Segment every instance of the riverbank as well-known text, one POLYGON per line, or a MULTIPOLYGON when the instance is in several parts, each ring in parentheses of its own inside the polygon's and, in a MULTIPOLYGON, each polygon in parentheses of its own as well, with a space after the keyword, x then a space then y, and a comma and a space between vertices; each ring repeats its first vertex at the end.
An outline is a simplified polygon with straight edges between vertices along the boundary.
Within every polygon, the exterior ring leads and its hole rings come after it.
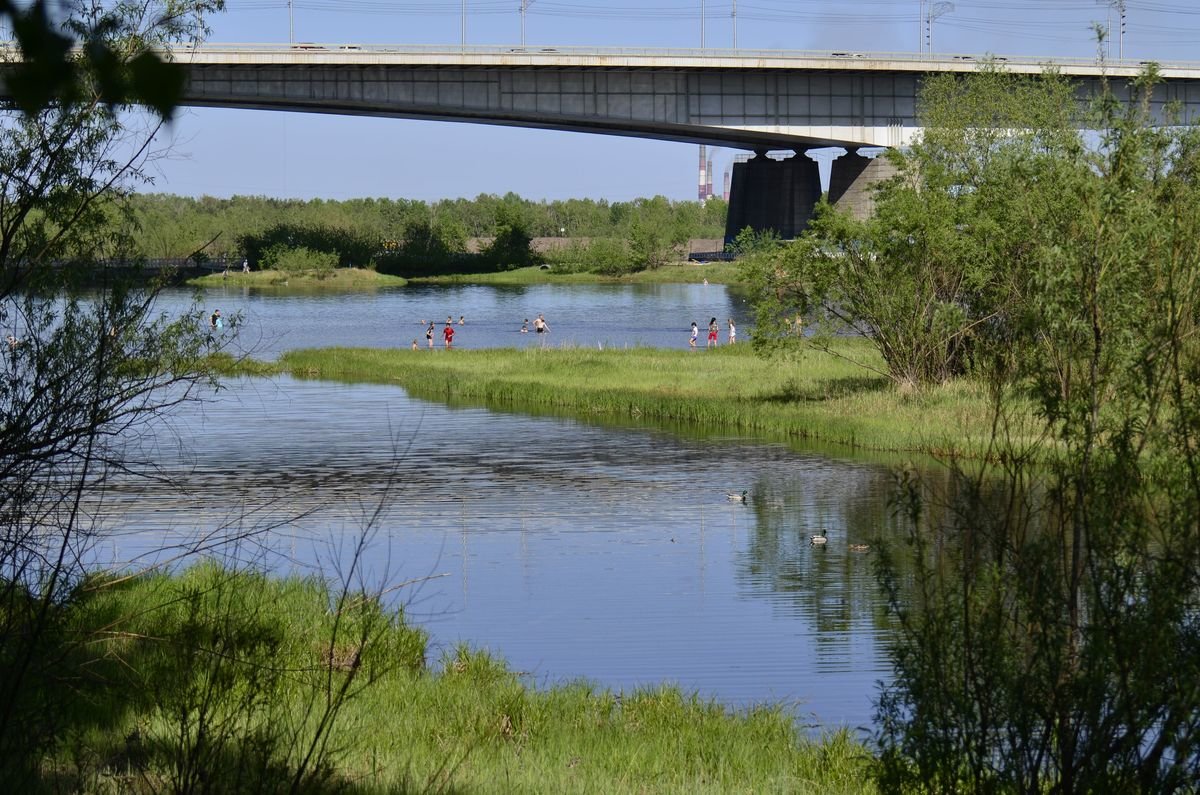
POLYGON ((367 594, 340 595, 313 579, 276 579, 205 564, 172 576, 157 574, 121 579, 93 577, 69 608, 69 635, 79 646, 70 658, 72 694, 60 716, 74 739, 40 762, 42 780, 81 791, 156 791, 191 777, 213 791, 277 791, 279 781, 296 781, 306 759, 312 777, 302 791, 366 793, 384 792, 675 793, 773 792, 870 793, 868 752, 844 731, 814 742, 803 738, 787 711, 769 705, 735 712, 664 686, 617 694, 582 682, 539 688, 489 655, 459 647, 430 664, 425 634, 367 594), (316 727, 331 719, 328 738, 319 742, 316 727))
POLYGON ((682 262, 620 276, 609 276, 587 272, 566 272, 554 266, 548 268, 534 266, 499 272, 455 274, 439 276, 409 278, 410 283, 430 284, 528 285, 533 284, 648 284, 689 283, 735 284, 742 280, 737 264, 726 262, 696 263, 682 262))
POLYGON ((547 411, 623 423, 648 422, 669 423, 763 439, 820 441, 862 450, 972 457, 984 456, 993 425, 986 392, 981 386, 966 380, 916 393, 903 393, 868 368, 881 366, 877 353, 866 340, 836 340, 835 355, 810 348, 787 360, 760 358, 746 344, 706 350, 541 348, 444 351, 340 348, 286 352, 276 364, 247 363, 238 371, 261 376, 281 371, 303 378, 398 384, 420 399, 466 401, 504 410, 547 411))
POLYGON ((278 289, 341 292, 404 286, 408 282, 404 278, 378 273, 374 270, 357 268, 338 268, 333 270, 296 272, 288 271, 265 270, 246 272, 235 270, 212 274, 186 281, 189 286, 209 288, 240 286, 262 289, 278 289))

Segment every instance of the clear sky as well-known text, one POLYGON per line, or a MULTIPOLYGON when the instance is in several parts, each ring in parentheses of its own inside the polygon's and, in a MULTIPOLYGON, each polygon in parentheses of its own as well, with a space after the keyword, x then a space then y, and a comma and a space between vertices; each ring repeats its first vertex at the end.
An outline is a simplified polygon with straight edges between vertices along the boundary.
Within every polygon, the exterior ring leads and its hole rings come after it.
MULTIPOLYGON (((659 194, 678 200, 696 197, 697 148, 692 145, 603 136, 478 125, 237 110, 184 110, 172 127, 173 156, 158 164, 155 191, 224 197, 234 195, 341 199, 367 196, 431 200, 512 191, 531 199, 582 197, 622 200, 659 194)), ((939 53, 1093 57, 1097 51, 1092 23, 1111 24, 1110 57, 1118 57, 1118 6, 1125 7, 1124 57, 1135 60, 1200 60, 1200 0, 955 0, 934 3, 941 12, 932 25, 933 47, 939 53)), ((262 0, 227 0, 227 11, 213 18, 211 42, 288 43, 291 25, 297 42, 405 44, 458 44, 463 32, 463 0, 292 0, 262 0)), ((530 46, 697 47, 734 47, 734 0, 526 0, 525 35, 530 46)), ((735 7, 737 48, 914 53, 921 45, 921 0, 738 0, 735 7)), ((515 46, 521 41, 521 0, 466 0, 466 43, 515 46)), ((736 151, 714 150, 715 189, 736 151)))

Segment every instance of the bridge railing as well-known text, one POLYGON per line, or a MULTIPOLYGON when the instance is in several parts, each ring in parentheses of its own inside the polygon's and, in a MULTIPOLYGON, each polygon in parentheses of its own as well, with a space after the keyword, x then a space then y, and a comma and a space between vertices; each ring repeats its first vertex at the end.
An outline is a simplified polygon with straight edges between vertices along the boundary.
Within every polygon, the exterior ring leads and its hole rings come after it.
MULTIPOLYGON (((216 55, 224 53, 257 54, 267 53, 310 54, 351 56, 355 54, 470 55, 526 55, 530 56, 684 58, 759 61, 764 59, 827 60, 832 59, 845 60, 849 63, 877 61, 956 65, 993 59, 1001 63, 1011 62, 1026 65, 1054 64, 1058 66, 1095 67, 1099 65, 1094 57, 1017 55, 1011 54, 886 52, 829 49, 819 50, 616 47, 591 47, 548 45, 438 45, 330 42, 265 43, 208 43, 175 46, 172 51, 178 56, 188 53, 216 55)), ((1107 59, 1104 65, 1121 68, 1138 68, 1147 64, 1147 60, 1129 59, 1107 59)), ((1192 69, 1200 68, 1200 61, 1160 61, 1159 66, 1192 69)))

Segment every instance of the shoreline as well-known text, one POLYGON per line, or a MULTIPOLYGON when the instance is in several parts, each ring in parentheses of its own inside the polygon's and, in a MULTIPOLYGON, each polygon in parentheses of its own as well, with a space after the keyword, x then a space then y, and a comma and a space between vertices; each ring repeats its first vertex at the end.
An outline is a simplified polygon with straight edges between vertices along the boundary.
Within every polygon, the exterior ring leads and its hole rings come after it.
POLYGON ((756 356, 747 342, 698 354, 694 351, 645 348, 597 350, 580 348, 484 349, 454 351, 450 356, 429 357, 406 349, 327 348, 285 352, 276 362, 230 362, 222 369, 229 374, 260 376, 285 374, 304 379, 398 385, 419 398, 439 402, 464 401, 505 411, 554 413, 591 421, 672 425, 705 433, 732 433, 768 442, 799 441, 836 445, 851 451, 976 459, 985 457, 992 428, 987 392, 979 384, 960 382, 911 394, 898 392, 890 382, 848 362, 847 358, 868 362, 878 354, 865 340, 838 340, 837 356, 808 347, 786 360, 756 356))

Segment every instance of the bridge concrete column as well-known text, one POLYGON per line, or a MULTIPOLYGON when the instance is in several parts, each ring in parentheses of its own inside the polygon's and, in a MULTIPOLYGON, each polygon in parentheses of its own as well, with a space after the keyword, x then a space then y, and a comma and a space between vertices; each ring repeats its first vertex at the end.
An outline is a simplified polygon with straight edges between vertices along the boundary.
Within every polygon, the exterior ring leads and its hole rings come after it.
POLYGON ((756 150, 756 156, 747 162, 735 164, 731 175, 730 196, 725 237, 727 243, 732 241, 742 229, 749 227, 757 232, 773 230, 784 239, 794 239, 806 228, 821 194, 818 164, 801 152, 785 160, 774 160, 767 157, 765 150, 756 150))
POLYGON ((896 169, 890 160, 881 156, 871 159, 855 153, 848 153, 832 161, 828 199, 830 203, 840 210, 849 212, 854 218, 865 219, 874 213, 874 199, 873 186, 878 183, 895 175, 896 169))

